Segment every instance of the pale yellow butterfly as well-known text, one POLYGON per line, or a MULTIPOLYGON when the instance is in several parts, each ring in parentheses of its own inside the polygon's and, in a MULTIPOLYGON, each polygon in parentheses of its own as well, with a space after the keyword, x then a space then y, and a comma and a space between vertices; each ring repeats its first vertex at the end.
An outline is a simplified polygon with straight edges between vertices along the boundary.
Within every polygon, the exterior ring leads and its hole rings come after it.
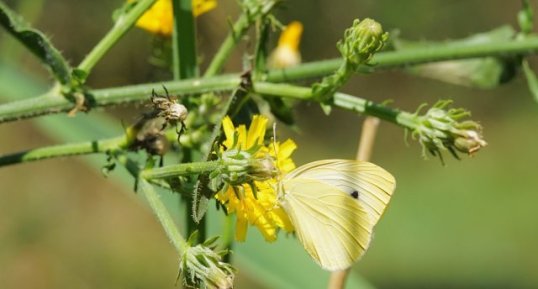
POLYGON ((279 185, 279 191, 278 204, 285 210, 294 226, 298 238, 308 253, 324 270, 337 271, 347 269, 360 258, 368 248, 372 235, 372 231, 385 209, 395 188, 395 180, 393 176, 382 168, 369 162, 350 160, 329 159, 312 162, 295 169, 283 177, 279 185))

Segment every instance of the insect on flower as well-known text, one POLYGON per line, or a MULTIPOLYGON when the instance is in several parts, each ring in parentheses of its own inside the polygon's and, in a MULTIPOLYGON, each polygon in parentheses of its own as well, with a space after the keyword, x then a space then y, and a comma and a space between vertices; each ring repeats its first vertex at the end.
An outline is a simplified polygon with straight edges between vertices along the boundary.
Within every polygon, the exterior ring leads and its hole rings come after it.
POLYGON ((151 100, 154 110, 151 114, 155 117, 162 117, 166 120, 163 124, 161 130, 164 130, 168 124, 176 125, 176 131, 178 135, 178 142, 179 138, 185 129, 185 125, 184 121, 186 120, 188 113, 187 108, 183 105, 179 103, 169 95, 167 88, 163 86, 164 91, 165 90, 166 94, 165 96, 157 94, 153 89, 152 92, 151 100), (181 125, 181 128, 178 128, 178 121, 181 125))

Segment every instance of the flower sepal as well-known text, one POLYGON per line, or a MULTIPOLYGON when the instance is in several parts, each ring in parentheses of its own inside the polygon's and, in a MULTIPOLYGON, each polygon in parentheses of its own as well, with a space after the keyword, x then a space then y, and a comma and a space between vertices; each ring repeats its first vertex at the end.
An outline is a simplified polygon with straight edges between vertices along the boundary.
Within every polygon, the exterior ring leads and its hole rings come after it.
POLYGON ((438 102, 422 116, 416 116, 419 124, 412 132, 413 137, 417 138, 425 150, 429 151, 432 155, 441 157, 441 150, 448 150, 455 158, 459 158, 457 152, 465 153, 471 155, 487 145, 486 141, 482 137, 482 128, 477 122, 470 120, 460 121, 461 119, 470 116, 469 112, 461 108, 454 108, 446 109, 451 102, 450 99, 438 102))
POLYGON ((202 244, 193 245, 197 237, 197 230, 188 238, 187 247, 181 257, 179 274, 178 278, 182 278, 183 283, 189 288, 227 289, 233 287, 233 282, 236 269, 229 264, 221 260, 230 251, 226 250, 217 250, 216 244, 218 237, 209 238, 202 244))

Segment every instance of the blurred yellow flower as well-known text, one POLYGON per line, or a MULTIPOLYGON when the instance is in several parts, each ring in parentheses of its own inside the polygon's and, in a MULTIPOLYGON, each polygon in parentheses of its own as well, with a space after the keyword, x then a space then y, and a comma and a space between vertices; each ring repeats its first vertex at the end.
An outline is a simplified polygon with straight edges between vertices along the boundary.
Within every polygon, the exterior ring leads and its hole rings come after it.
MULTIPOLYGON (((293 226, 284 210, 276 206, 277 200, 277 178, 272 177, 262 181, 253 181, 256 191, 256 197, 249 184, 243 184, 235 187, 229 186, 224 190, 217 193, 216 197, 226 208, 229 214, 236 213, 237 219, 235 236, 238 241, 245 241, 248 224, 257 227, 268 242, 276 240, 278 230, 281 228, 288 232, 293 231, 293 226)), ((223 143, 223 151, 235 150, 244 151, 254 148, 258 148, 252 154, 252 158, 263 160, 268 156, 275 161, 280 174, 284 174, 294 169, 295 165, 290 157, 297 145, 289 139, 281 144, 277 142, 264 146, 264 140, 268 118, 255 114, 248 130, 245 125, 241 125, 236 128, 229 117, 225 117, 222 124, 226 139, 223 143)))
POLYGON ((272 68, 284 68, 293 66, 297 65, 301 63, 301 55, 299 50, 299 46, 303 30, 303 26, 299 21, 294 21, 286 26, 279 39, 278 44, 276 48, 271 54, 269 60, 269 66, 272 68))
MULTIPOLYGON (((171 36, 173 29, 173 13, 172 0, 157 0, 154 5, 143 14, 137 21, 136 26, 155 34, 163 36, 171 36)), ((217 6, 217 0, 192 0, 193 15, 196 17, 213 9, 217 6)), ((131 2, 135 0, 127 0, 131 2)))

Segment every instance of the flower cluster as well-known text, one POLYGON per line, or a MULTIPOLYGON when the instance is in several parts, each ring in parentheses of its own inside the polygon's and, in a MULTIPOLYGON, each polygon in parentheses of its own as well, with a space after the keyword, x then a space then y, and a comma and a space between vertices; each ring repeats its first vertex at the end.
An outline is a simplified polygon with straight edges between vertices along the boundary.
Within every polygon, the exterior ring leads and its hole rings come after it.
POLYGON ((275 241, 278 230, 283 229, 289 232, 293 231, 293 227, 287 215, 282 208, 276 206, 277 196, 277 186, 279 175, 293 170, 295 165, 290 157, 297 145, 289 139, 282 143, 276 142, 266 146, 264 142, 268 118, 258 115, 253 117, 251 124, 247 131, 245 124, 235 128, 230 118, 226 117, 223 121, 223 129, 226 138, 222 145, 222 158, 227 172, 222 172, 228 176, 224 181, 229 184, 216 194, 216 198, 222 203, 230 214, 235 213, 237 217, 236 232, 235 238, 240 241, 245 241, 248 224, 257 227, 267 241, 275 241))

